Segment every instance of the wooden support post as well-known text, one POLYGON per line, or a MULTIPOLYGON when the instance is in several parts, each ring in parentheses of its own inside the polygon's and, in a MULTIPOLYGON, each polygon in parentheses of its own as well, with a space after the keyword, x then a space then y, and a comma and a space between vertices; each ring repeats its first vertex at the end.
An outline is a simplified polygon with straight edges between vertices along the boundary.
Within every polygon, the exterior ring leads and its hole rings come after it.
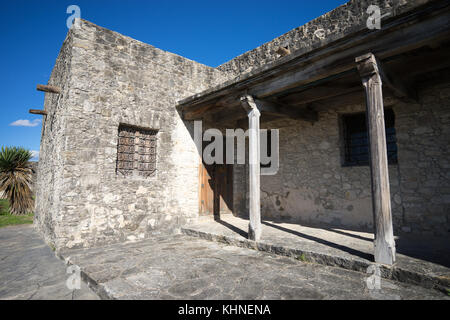
POLYGON ((249 120, 249 181, 250 185, 249 208, 249 229, 248 234, 250 240, 259 241, 261 236, 261 231, 260 198, 260 129, 259 131, 260 123, 260 113, 256 104, 251 96, 248 95, 241 97, 241 104, 247 112, 249 120))
POLYGON ((47 112, 45 110, 33 109, 29 109, 29 113, 31 114, 46 115, 47 115, 47 112))
POLYGON ((365 91, 366 97, 366 113, 370 147, 370 159, 372 190, 372 199, 375 231, 374 250, 375 262, 390 265, 394 264, 395 260, 395 243, 393 234, 393 230, 391 210, 390 191, 388 171, 387 151, 385 129, 382 89, 382 83, 380 75, 380 66, 373 54, 371 53, 355 58, 365 91))
POLYGON ((36 89, 39 91, 41 91, 51 93, 55 93, 59 94, 61 93, 61 89, 58 87, 48 85, 44 85, 38 84, 36 89))

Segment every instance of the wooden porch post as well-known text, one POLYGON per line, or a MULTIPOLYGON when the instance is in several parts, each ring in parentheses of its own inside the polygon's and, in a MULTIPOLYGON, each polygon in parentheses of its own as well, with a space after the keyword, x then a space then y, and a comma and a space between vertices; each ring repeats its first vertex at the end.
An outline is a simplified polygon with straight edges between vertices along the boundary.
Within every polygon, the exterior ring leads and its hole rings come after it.
POLYGON ((381 73, 381 67, 373 54, 370 53, 356 58, 357 67, 360 74, 365 91, 366 97, 366 115, 370 147, 370 160, 372 191, 372 199, 375 233, 374 250, 375 262, 384 264, 391 265, 395 262, 395 243, 393 233, 388 166, 383 103, 381 73))
POLYGON ((257 241, 260 240, 261 234, 260 198, 260 130, 259 132, 260 124, 260 112, 256 104, 251 96, 248 95, 241 97, 241 103, 245 110, 247 111, 249 120, 249 181, 250 185, 249 214, 249 228, 248 235, 249 239, 257 241))

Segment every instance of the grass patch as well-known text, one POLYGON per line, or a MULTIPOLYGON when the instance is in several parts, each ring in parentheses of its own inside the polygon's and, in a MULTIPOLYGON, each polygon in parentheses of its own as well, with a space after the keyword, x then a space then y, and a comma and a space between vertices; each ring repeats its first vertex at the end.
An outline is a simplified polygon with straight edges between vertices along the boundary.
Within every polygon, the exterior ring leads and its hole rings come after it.
POLYGON ((23 215, 11 215, 9 211, 9 205, 8 200, 4 199, 0 199, 0 228, 3 227, 14 225, 27 224, 32 224, 33 222, 33 214, 31 213, 23 215))
POLYGON ((307 262, 307 259, 304 253, 300 254, 302 255, 296 257, 296 259, 301 261, 303 262, 307 262))

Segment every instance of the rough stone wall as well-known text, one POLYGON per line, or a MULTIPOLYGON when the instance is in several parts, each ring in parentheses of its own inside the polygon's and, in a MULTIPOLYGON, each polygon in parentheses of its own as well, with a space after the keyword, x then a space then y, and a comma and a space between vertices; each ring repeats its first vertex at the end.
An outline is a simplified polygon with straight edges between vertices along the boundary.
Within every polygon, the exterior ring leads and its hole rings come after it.
MULTIPOLYGON (((339 123, 341 114, 351 113, 364 111, 364 106, 354 105, 336 110, 319 113, 319 121, 313 124, 301 121, 286 127, 280 122, 280 136, 280 169, 276 176, 261 176, 261 192, 263 211, 263 217, 271 219, 289 221, 298 221, 313 224, 323 223, 335 226, 348 226, 368 230, 372 229, 373 221, 371 201, 370 168, 366 166, 343 167, 341 155, 342 139, 339 123)), ((398 179, 395 165, 389 165, 391 193, 394 198, 397 194, 398 179)), ((393 218, 397 223, 399 211, 397 203, 393 202, 393 218)), ((277 128, 277 123, 272 123, 273 128, 277 128)))
POLYGON ((61 219, 59 215, 62 186, 63 172, 63 159, 62 154, 65 149, 65 132, 67 120, 65 110, 69 100, 70 82, 70 76, 72 64, 72 53, 73 33, 71 29, 64 41, 49 80, 49 85, 59 86, 62 90, 60 95, 45 93, 44 109, 48 112, 43 118, 43 120, 40 149, 40 157, 38 165, 36 184, 35 217, 35 226, 43 235, 46 241, 52 243, 55 235, 55 230, 58 230, 61 219))
POLYGON ((37 179, 37 174, 38 166, 39 162, 37 161, 30 161, 29 164, 32 171, 31 181, 30 188, 33 193, 35 192, 35 188, 37 179))
POLYGON ((226 73, 231 77, 240 76, 246 73, 263 66, 282 57, 276 52, 280 46, 288 48, 291 53, 304 54, 342 39, 351 34, 362 31, 365 32, 372 32, 367 27, 366 22, 370 15, 366 11, 370 5, 379 5, 382 14, 390 13, 381 19, 382 24, 393 18, 422 5, 435 1, 436 0, 351 0, 341 6, 305 24, 282 35, 217 67, 220 70, 226 73))
MULTIPOLYGON (((340 115, 364 111, 364 105, 350 105, 343 108, 319 113, 319 121, 313 124, 301 121, 281 120, 264 125, 264 128, 280 128, 280 169, 276 176, 261 176, 261 189, 262 219, 297 222, 313 225, 350 227, 359 230, 372 230, 373 224, 370 176, 370 168, 366 166, 342 167, 342 137, 339 122, 340 115)), ((408 104, 385 98, 385 106, 394 110, 398 153, 398 164, 389 165, 389 172, 393 221, 395 232, 405 231, 424 234, 447 235, 450 229, 450 154, 448 146, 450 142, 450 84, 419 91, 420 101, 416 104, 408 104)), ((235 214, 246 217, 248 213, 248 168, 239 165, 239 170, 235 170, 235 214)))
MULTIPOLYGON (((45 101, 46 116, 43 126, 37 183, 36 224, 48 241, 59 247, 73 247, 90 246, 106 242, 142 239, 152 233, 172 230, 198 215, 198 154, 193 141, 193 123, 182 121, 175 108, 178 101, 265 65, 281 57, 274 51, 280 46, 287 46, 298 54, 306 53, 366 29, 367 6, 378 3, 383 13, 390 11, 388 20, 416 7, 436 0, 399 0, 359 1, 353 0, 329 13, 285 34, 214 69, 83 21, 79 29, 69 30, 48 84, 62 87, 61 95, 46 94, 45 101), (116 174, 116 166, 119 123, 157 130, 157 172, 150 178, 124 178, 116 174), (324 38, 320 39, 315 31, 323 29, 324 38)), ((320 121, 312 126, 306 123, 272 123, 271 127, 280 127, 280 174, 261 177, 263 217, 368 228, 372 226, 369 167, 341 167, 338 113, 361 111, 364 106, 349 106, 341 110, 320 113, 320 121)), ((393 106, 396 115, 400 165, 390 166, 390 177, 395 227, 434 233, 448 232, 449 226, 448 208, 449 194, 447 151, 448 111, 448 96, 442 94, 447 91, 425 91, 420 105, 414 106, 414 112, 402 104, 393 106), (423 115, 428 120, 422 124, 423 115)), ((246 166, 234 166, 234 210, 236 214, 248 215, 248 183, 246 166)))
POLYGON ((448 83, 420 91, 420 99, 418 104, 400 104, 396 107, 397 117, 397 137, 399 149, 399 179, 401 199, 396 199, 402 202, 403 218, 404 225, 412 230, 426 234, 448 235, 450 231, 450 97, 450 84, 448 83))
POLYGON ((65 109, 56 119, 61 122, 59 134, 61 139, 44 130, 41 151, 42 159, 39 183, 41 190, 38 196, 37 215, 42 230, 50 235, 56 247, 71 247, 90 246, 106 242, 133 240, 144 238, 149 234, 175 228, 198 215, 198 172, 199 158, 192 138, 193 134, 192 123, 184 123, 175 108, 176 101, 203 90, 224 80, 221 72, 214 69, 164 51, 82 20, 81 28, 70 30, 70 40, 65 45, 65 55, 57 61, 70 61, 69 77, 63 82, 57 80, 63 77, 58 62, 49 83, 56 85, 65 85, 60 105, 65 109), (157 130, 157 170, 155 175, 149 178, 123 177, 116 174, 116 166, 119 123, 157 130))

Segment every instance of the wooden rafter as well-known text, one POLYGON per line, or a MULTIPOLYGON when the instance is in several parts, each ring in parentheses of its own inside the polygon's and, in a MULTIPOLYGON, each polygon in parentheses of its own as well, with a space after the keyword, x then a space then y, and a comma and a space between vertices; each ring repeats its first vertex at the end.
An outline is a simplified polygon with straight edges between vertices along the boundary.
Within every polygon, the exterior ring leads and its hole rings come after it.
POLYGON ((38 109, 29 109, 29 113, 32 114, 43 115, 47 115, 47 111, 38 109))
POLYGON ((48 85, 44 85, 38 84, 36 89, 39 91, 50 93, 54 93, 59 94, 61 93, 61 89, 59 87, 48 85))

